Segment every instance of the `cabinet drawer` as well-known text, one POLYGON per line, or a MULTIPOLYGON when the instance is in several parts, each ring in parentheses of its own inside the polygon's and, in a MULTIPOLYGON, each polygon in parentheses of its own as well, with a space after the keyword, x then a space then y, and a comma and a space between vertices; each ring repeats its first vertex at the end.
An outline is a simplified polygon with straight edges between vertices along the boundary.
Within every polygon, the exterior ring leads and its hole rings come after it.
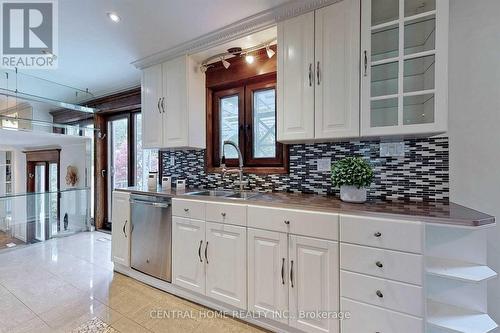
POLYGON ((422 285, 423 271, 423 259, 421 255, 393 251, 342 243, 341 246, 341 269, 374 276, 413 284, 422 285))
POLYGON ((421 222, 403 221, 347 215, 341 215, 340 220, 341 225, 340 229, 341 237, 341 241, 351 243, 396 250, 417 253, 422 253, 423 231, 421 222))
POLYGON ((238 204, 222 203, 206 203, 206 219, 207 221, 223 223, 243 226, 247 226, 246 220, 247 210, 247 206, 238 204))
POLYGON ((172 215, 175 216, 193 219, 201 220, 205 220, 205 203, 200 201, 190 200, 176 199, 172 199, 172 215))
POLYGON ((373 306, 342 298, 341 301, 341 311, 345 312, 349 311, 351 315, 350 319, 344 320, 341 323, 343 333, 372 333, 376 332, 387 333, 424 333, 423 320, 421 319, 373 306))
POLYGON ((344 271, 341 271, 341 296, 400 312, 421 317, 423 316, 423 292, 422 287, 407 284, 344 271))
POLYGON ((325 213, 321 212, 266 207, 252 206, 248 206, 248 226, 258 228, 282 232, 287 232, 298 235, 322 238, 333 240, 338 240, 338 214, 325 213))

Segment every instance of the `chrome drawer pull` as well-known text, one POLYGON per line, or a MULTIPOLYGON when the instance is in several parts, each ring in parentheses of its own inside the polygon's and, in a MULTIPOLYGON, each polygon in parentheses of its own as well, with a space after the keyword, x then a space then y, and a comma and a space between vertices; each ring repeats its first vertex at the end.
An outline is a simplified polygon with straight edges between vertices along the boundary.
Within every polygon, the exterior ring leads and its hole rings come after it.
POLYGON ((377 289, 376 294, 379 298, 383 298, 384 297, 382 292, 379 290, 378 291, 377 289))
POLYGON ((224 211, 223 213, 222 211, 221 216, 225 218, 226 217, 226 213, 224 211))
POLYGON ((377 267, 382 268, 383 266, 383 264, 379 261, 377 261, 376 264, 377 267))
POLYGON ((289 220, 285 220, 284 222, 287 226, 288 224, 289 226, 290 222, 289 220))
POLYGON ((375 232, 374 235, 374 236, 378 238, 382 236, 383 235, 379 232, 375 232))
POLYGON ((189 212, 189 208, 184 208, 184 210, 186 213, 189 212))
POLYGON ((203 241, 204 240, 201 240, 199 246, 198 253, 200 261, 200 262, 204 262, 202 260, 201 253, 201 249, 203 241))

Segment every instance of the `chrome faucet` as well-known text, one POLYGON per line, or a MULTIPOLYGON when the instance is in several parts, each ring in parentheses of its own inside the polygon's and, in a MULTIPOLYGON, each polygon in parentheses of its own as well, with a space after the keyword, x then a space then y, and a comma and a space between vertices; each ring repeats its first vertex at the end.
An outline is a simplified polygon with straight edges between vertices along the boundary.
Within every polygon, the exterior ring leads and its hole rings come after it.
POLYGON ((239 181, 240 191, 243 191, 243 158, 240 150, 237 144, 232 141, 227 140, 223 142, 222 153, 221 162, 222 174, 222 178, 224 178, 225 174, 230 173, 238 173, 239 175, 239 181), (239 168, 237 169, 228 169, 225 164, 225 152, 224 147, 227 145, 233 146, 236 150, 238 154, 239 164, 239 168))

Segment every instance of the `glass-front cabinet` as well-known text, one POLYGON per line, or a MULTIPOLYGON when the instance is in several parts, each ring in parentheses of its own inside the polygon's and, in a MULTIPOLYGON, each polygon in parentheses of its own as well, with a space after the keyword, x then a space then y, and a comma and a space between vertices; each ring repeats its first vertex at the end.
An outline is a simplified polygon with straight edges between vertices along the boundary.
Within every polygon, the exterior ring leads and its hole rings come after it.
POLYGON ((361 55, 361 88, 362 136, 405 135, 441 133, 447 131, 447 95, 448 19, 449 5, 448 0, 362 0, 361 55))

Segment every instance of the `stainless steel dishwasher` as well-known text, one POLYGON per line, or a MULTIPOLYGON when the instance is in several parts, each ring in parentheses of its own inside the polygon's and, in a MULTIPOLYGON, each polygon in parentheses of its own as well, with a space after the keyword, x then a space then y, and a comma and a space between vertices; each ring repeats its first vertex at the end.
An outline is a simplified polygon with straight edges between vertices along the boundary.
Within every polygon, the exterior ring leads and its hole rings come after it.
POLYGON ((166 281, 171 282, 172 250, 172 215, 171 198, 157 196, 132 194, 130 199, 131 203, 131 268, 166 281))

